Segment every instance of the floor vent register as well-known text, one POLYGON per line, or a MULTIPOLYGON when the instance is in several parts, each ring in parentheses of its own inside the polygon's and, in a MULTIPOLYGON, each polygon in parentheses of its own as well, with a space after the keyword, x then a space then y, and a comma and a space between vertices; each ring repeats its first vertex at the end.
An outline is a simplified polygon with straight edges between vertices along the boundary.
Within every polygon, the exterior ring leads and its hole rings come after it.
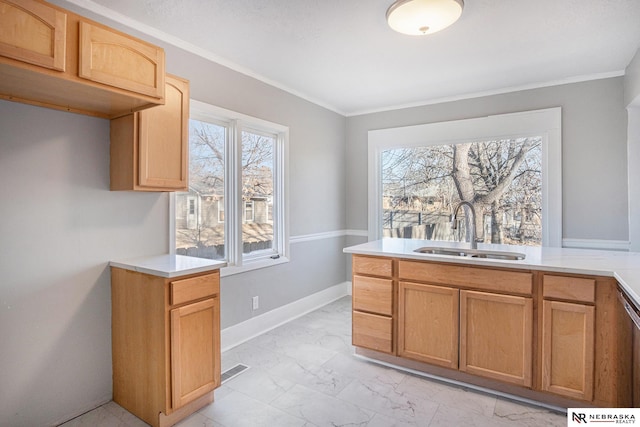
POLYGON ((233 378, 239 375, 246 370, 249 369, 249 366, 242 364, 238 364, 233 367, 227 370, 221 374, 221 383, 223 384, 233 378))

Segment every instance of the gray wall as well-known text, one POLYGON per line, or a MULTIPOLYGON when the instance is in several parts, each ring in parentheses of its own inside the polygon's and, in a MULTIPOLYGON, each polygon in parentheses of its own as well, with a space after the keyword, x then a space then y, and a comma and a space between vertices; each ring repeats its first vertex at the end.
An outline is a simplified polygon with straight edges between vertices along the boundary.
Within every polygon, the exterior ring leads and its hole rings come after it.
POLYGON ((562 106, 563 168, 563 238, 627 241, 629 237, 627 191, 627 115, 624 104, 623 78, 619 77, 516 92, 351 117, 347 121, 347 228, 365 230, 367 226, 367 134, 369 130, 478 117, 489 115, 562 106))
POLYGON ((109 260, 167 252, 168 196, 164 194, 135 194, 109 191, 109 122, 104 120, 4 101, 0 101, 0 201, 0 361, 0 426, 47 426, 92 408, 111 398, 110 285, 109 260))
MULTIPOLYGON (((166 44, 168 71, 191 80, 191 98, 225 108, 284 125, 289 127, 289 224, 291 237, 345 229, 345 178, 344 145, 346 119, 342 116, 249 77, 166 44)), ((291 244, 291 262, 287 264, 223 278, 221 294, 221 320, 223 328, 233 325, 345 281, 346 274, 341 251, 344 246, 343 238, 331 238, 291 244), (251 296, 260 296, 260 310, 251 310, 251 296)))
POLYGON ((625 99, 624 105, 627 106, 633 104, 637 107, 640 106, 640 49, 638 49, 628 66, 626 67, 624 79, 624 88, 625 92, 624 101, 625 99))
MULTIPOLYGON (((111 399, 110 308, 110 276, 107 266, 108 260, 162 253, 168 251, 168 195, 109 192, 109 121, 0 101, 0 176, 2 180, 0 212, 2 244, 0 262, 3 280, 0 284, 0 426, 44 426, 63 421, 111 399)), ((167 49, 167 71, 191 80, 191 98, 290 127, 289 176, 290 202, 289 220, 291 237, 345 229, 345 170, 344 145, 346 118, 290 94, 166 44, 158 43, 167 49)), ((291 243, 291 263, 224 278, 221 286, 222 324, 225 328, 347 280, 343 236, 291 243), (260 296, 260 310, 251 311, 251 296, 260 296)))
POLYGON ((628 117, 629 121, 628 130, 628 158, 629 176, 628 180, 629 186, 629 217, 630 250, 636 252, 640 252, 640 106, 628 107, 628 117))
POLYGON ((625 105, 628 109, 628 163, 629 175, 628 179, 629 185, 629 231, 631 244, 630 250, 640 252, 640 48, 626 69, 624 80, 625 94, 625 105))

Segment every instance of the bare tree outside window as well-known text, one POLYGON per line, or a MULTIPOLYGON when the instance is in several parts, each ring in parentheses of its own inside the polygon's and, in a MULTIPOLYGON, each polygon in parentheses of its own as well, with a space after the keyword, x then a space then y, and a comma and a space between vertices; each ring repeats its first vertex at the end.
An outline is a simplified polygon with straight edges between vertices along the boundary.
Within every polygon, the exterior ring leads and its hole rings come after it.
POLYGON ((273 209, 274 172, 274 159, 276 136, 250 131, 242 130, 242 196, 245 207, 252 205, 252 220, 243 223, 243 253, 247 254, 257 251, 272 248, 274 236, 273 221, 269 219, 268 211, 273 209))
POLYGON ((189 166, 189 193, 178 193, 176 197, 176 253, 212 259, 225 259, 225 241, 224 208, 225 144, 227 136, 227 130, 225 126, 199 121, 190 119, 189 138, 190 161, 189 166))
MULTIPOLYGON (((383 235, 387 237, 418 238, 433 240, 463 240, 464 236, 455 234, 451 227, 450 217, 456 204, 462 200, 472 203, 477 214, 476 227, 479 236, 487 243, 497 243, 527 245, 542 245, 542 137, 528 137, 503 140, 483 141, 459 144, 390 149, 382 152, 383 216, 383 235)), ((466 233, 465 227, 459 227, 459 233, 466 233)))
MULTIPOLYGON (((225 240, 225 150, 228 130, 227 126, 191 119, 189 132, 190 138, 189 192, 176 194, 176 253, 215 259, 226 259, 225 240)), ((249 254, 260 250, 273 248, 274 231, 273 222, 274 157, 277 136, 244 130, 241 133, 242 167, 242 196, 245 219, 242 223, 242 238, 243 254, 249 254)))

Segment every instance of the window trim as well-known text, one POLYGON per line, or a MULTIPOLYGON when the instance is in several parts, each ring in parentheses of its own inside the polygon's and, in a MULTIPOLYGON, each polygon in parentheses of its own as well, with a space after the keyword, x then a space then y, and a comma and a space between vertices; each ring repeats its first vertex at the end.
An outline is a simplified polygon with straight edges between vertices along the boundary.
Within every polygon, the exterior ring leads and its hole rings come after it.
POLYGON ((381 155, 384 150, 392 148, 408 148, 429 145, 452 144, 494 139, 508 139, 529 136, 542 136, 543 212, 542 246, 555 247, 562 247, 562 158, 561 107, 551 108, 444 122, 431 123, 411 126, 372 130, 368 132, 368 237, 370 241, 380 239, 382 235, 383 213, 381 196, 382 192, 381 155))
MULTIPOLYGON (((221 269, 221 275, 226 276, 285 263, 289 261, 290 248, 289 241, 289 183, 288 162, 289 128, 285 126, 191 99, 190 117, 227 127, 229 131, 225 143, 225 166, 233 163, 234 179, 229 179, 230 171, 225 167, 225 195, 224 199, 226 260, 228 265, 221 269), (235 141, 241 141, 241 133, 243 129, 250 131, 263 132, 276 137, 274 160, 274 193, 282 196, 274 198, 274 232, 273 251, 244 255, 242 249, 243 200, 240 192, 242 175, 241 166, 242 157, 241 144, 235 141), (230 216, 228 212, 237 212, 241 215, 234 215, 230 216)), ((175 234, 176 230, 175 203, 175 192, 170 192, 169 197, 170 218, 169 223, 170 241, 169 254, 176 254, 175 234)))

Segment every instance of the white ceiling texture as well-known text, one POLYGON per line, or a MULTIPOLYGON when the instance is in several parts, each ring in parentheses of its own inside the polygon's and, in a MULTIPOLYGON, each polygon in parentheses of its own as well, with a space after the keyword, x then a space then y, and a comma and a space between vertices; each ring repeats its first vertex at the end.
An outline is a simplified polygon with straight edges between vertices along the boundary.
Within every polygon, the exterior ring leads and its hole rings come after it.
POLYGON ((640 0, 467 0, 460 20, 446 30, 427 36, 405 36, 388 28, 384 14, 394 0, 65 0, 70 3, 103 15, 164 40, 187 48, 196 46, 200 52, 222 64, 281 88, 345 115, 350 115, 569 82, 621 75, 640 45, 640 0))

